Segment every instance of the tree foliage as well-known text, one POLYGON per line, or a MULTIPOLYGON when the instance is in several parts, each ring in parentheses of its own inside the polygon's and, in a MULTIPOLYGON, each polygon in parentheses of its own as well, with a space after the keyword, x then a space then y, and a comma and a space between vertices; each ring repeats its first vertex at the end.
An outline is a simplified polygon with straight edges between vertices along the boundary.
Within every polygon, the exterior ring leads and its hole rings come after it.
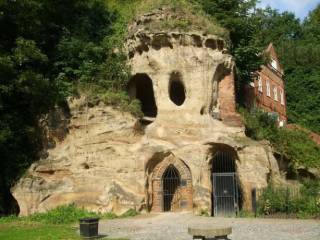
POLYGON ((319 159, 320 153, 320 147, 312 140, 310 138, 307 131, 298 129, 292 130, 293 129, 280 128, 276 127, 276 119, 272 119, 268 114, 258 110, 255 110, 250 112, 244 109, 241 109, 241 113, 246 127, 246 135, 256 140, 269 140, 273 147, 276 153, 277 153, 290 162, 289 167, 294 171, 301 167, 314 168, 320 168, 320 163, 319 159))
POLYGON ((39 119, 53 106, 62 101, 72 92, 74 85, 79 82, 98 81, 98 76, 102 76, 106 58, 107 48, 104 44, 104 39, 112 33, 112 24, 116 19, 116 13, 107 10, 103 0, 72 0, 68 1, 56 0, 21 0, 17 1, 5 0, 0 2, 0 26, 1 30, 0 41, 0 159, 0 205, 3 211, 7 213, 11 211, 9 190, 13 183, 34 160, 38 159, 41 147, 41 128, 39 128, 39 119))
POLYGON ((231 42, 231 53, 235 58, 237 70, 237 96, 239 103, 244 100, 243 96, 244 86, 252 78, 252 73, 259 69, 264 60, 260 55, 264 47, 255 42, 255 35, 257 31, 257 22, 253 20, 254 18, 252 13, 258 0, 218 0, 214 1, 202 0, 195 0, 201 4, 205 12, 217 19, 222 26, 229 30, 231 42))

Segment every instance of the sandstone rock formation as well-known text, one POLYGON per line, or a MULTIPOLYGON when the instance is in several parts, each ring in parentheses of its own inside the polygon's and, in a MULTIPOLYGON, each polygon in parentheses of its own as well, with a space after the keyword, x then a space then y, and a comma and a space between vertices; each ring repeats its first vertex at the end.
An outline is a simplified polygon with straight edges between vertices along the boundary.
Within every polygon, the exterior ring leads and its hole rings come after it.
POLYGON ((65 124, 57 124, 64 127, 63 137, 58 138, 42 159, 32 165, 25 175, 11 191, 19 204, 21 216, 47 210, 63 204, 73 203, 93 211, 121 213, 131 208, 139 210, 164 211, 164 190, 163 177, 170 166, 174 166, 180 178, 176 192, 172 200, 171 211, 192 210, 196 213, 205 210, 211 212, 213 205, 212 193, 213 189, 212 173, 215 156, 222 151, 235 161, 243 209, 251 209, 251 188, 261 188, 267 186, 267 181, 280 179, 279 168, 268 144, 255 142, 245 137, 244 128, 235 109, 234 66, 233 58, 228 54, 225 41, 219 37, 198 32, 187 33, 175 32, 153 32, 137 29, 127 41, 128 61, 132 68, 133 77, 128 86, 129 95, 141 101, 144 118, 140 120, 101 103, 97 106, 87 107, 85 97, 69 100, 69 114, 63 118, 65 124))
MULTIPOLYGON (((192 200, 196 210, 210 209, 211 203, 211 165, 212 157, 217 150, 227 146, 233 149, 237 154, 236 162, 242 191, 247 198, 244 202, 250 208, 250 192, 252 187, 266 187, 268 175, 279 176, 277 164, 269 147, 240 136, 243 134, 240 128, 236 133, 226 133, 218 130, 210 137, 198 136, 192 133, 185 132, 179 142, 181 125, 177 124, 176 129, 172 125, 170 131, 178 131, 173 136, 166 138, 149 135, 148 130, 155 127, 156 122, 147 126, 145 135, 137 126, 137 120, 128 114, 120 112, 102 104, 86 109, 85 98, 70 101, 70 121, 67 136, 53 148, 48 150, 48 157, 33 164, 25 175, 13 189, 13 194, 19 203, 21 215, 26 215, 47 210, 63 204, 73 203, 90 210, 104 212, 113 211, 117 213, 121 213, 131 208, 153 210, 161 211, 160 206, 154 203, 152 183, 154 178, 158 176, 155 170, 162 166, 167 167, 170 163, 179 162, 174 165, 186 164, 193 177, 185 177, 190 181, 192 192, 186 197, 192 200)), ((200 133, 206 131, 199 126, 200 133)))

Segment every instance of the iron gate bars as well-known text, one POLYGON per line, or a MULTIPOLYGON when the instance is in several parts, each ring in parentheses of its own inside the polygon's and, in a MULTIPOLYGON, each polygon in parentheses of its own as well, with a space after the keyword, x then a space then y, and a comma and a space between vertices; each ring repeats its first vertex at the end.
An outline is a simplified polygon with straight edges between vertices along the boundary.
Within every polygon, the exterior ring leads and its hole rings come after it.
POLYGON ((174 209, 174 204, 179 204, 175 202, 178 200, 175 198, 179 197, 177 196, 181 181, 180 180, 180 176, 178 170, 172 165, 168 166, 168 167, 163 175, 163 180, 162 178, 163 184, 163 211, 173 211, 174 209))
POLYGON ((231 173, 236 172, 235 161, 234 156, 231 154, 233 153, 222 151, 218 151, 215 155, 213 159, 212 166, 212 172, 215 173, 231 173))
POLYGON ((238 189, 237 178, 236 173, 213 173, 213 194, 214 212, 214 216, 229 216, 236 215, 238 208, 238 189))

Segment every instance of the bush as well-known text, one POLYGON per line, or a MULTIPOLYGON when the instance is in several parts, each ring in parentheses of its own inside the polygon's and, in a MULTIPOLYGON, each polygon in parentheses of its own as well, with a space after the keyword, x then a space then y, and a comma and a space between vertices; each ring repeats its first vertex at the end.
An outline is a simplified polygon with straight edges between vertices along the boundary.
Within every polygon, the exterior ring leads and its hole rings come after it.
POLYGON ((286 213, 287 211, 287 200, 286 202, 287 194, 286 188, 283 188, 275 189, 271 186, 268 186, 263 192, 259 199, 258 207, 259 205, 258 211, 260 214, 269 215, 271 214, 280 212, 281 213, 286 213))
POLYGON ((134 115, 134 116, 139 117, 143 116, 141 109, 140 101, 135 99, 131 100, 127 93, 122 91, 118 92, 116 92, 108 91, 98 96, 98 98, 102 100, 105 104, 118 107, 122 110, 129 112, 134 115))
POLYGON ((287 214, 285 215, 295 216, 299 218, 320 217, 320 190, 318 182, 315 181, 306 183, 298 190, 287 188, 276 188, 270 185, 264 190, 259 198, 258 203, 258 213, 261 215, 287 214))
POLYGON ((279 135, 275 135, 273 139, 270 139, 275 149, 283 156, 287 159, 289 159, 293 168, 296 169, 301 166, 309 168, 320 168, 320 163, 319 159, 320 153, 320 147, 314 141, 310 139, 307 132, 301 130, 279 129, 278 134, 279 135))
POLYGON ((243 118, 246 127, 245 131, 247 136, 255 140, 258 140, 269 139, 277 133, 276 121, 266 113, 258 109, 255 109, 251 111, 249 111, 245 109, 241 109, 239 110, 243 118))
POLYGON ((255 213, 251 212, 253 211, 240 210, 237 215, 236 217, 243 218, 251 218, 255 217, 255 213))
POLYGON ((199 213, 200 217, 201 216, 209 217, 210 216, 209 211, 208 209, 204 208, 202 208, 199 213))
POLYGON ((248 111, 244 109, 240 109, 240 112, 243 118, 245 124, 246 130, 246 135, 251 138, 255 140, 262 140, 264 139, 270 141, 273 147, 275 152, 285 159, 289 160, 291 169, 294 171, 302 166, 306 167, 315 168, 320 168, 320 163, 319 159, 320 153, 320 147, 314 142, 309 137, 307 132, 302 130, 296 129, 277 128, 276 124, 276 120, 270 116, 266 113, 259 110, 248 111))
POLYGON ((0 218, 0 223, 7 223, 19 221, 27 221, 43 223, 48 224, 68 224, 77 222, 80 218, 95 217, 102 219, 112 219, 120 217, 121 218, 133 217, 139 214, 136 210, 130 209, 122 215, 118 216, 112 212, 104 213, 96 213, 88 211, 84 209, 78 208, 73 204, 68 205, 63 205, 44 213, 37 213, 27 217, 8 216, 6 217, 0 218))
POLYGON ((80 218, 93 217, 100 217, 100 215, 92 212, 86 211, 87 210, 77 208, 74 204, 69 204, 71 205, 60 206, 54 209, 44 213, 38 213, 30 216, 29 219, 32 221, 45 223, 50 224, 65 224, 77 222, 80 218))
POLYGON ((96 84, 90 84, 82 83, 77 86, 77 92, 81 95, 86 96, 88 100, 88 104, 92 106, 96 105, 101 101, 107 105, 109 105, 119 109, 119 110, 131 113, 134 117, 139 117, 143 116, 141 109, 141 105, 139 100, 135 99, 131 99, 125 91, 115 91, 109 90, 100 86, 96 84))

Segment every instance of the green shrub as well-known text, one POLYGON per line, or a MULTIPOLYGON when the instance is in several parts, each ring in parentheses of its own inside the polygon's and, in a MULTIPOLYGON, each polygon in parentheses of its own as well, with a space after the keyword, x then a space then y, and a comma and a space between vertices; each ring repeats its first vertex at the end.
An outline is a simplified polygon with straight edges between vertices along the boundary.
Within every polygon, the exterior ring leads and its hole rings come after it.
POLYGON ((304 180, 306 181, 303 181, 302 193, 303 195, 312 196, 316 197, 320 195, 320 181, 304 180))
POLYGON ((276 188, 270 185, 263 191, 259 198, 258 203, 258 211, 259 215, 263 215, 284 214, 293 215, 300 218, 320 217, 320 192, 319 185, 318 181, 313 181, 303 185, 298 191, 288 188, 280 187, 276 188), (311 186, 317 186, 315 191, 311 186))
POLYGON ((44 213, 38 213, 31 215, 27 217, 9 216, 0 218, 0 223, 7 223, 19 221, 36 222, 48 224, 68 224, 77 222, 80 218, 95 217, 102 219, 112 219, 120 217, 121 218, 133 217, 139 214, 136 210, 130 209, 122 215, 118 216, 112 212, 104 213, 96 213, 85 210, 77 207, 73 204, 68 205, 64 205, 48 211, 44 213))
POLYGON ((92 212, 87 211, 83 209, 78 208, 73 204, 69 204, 71 205, 60 206, 54 209, 44 213, 38 213, 30 216, 29 219, 32 221, 45 223, 52 224, 65 224, 77 222, 80 218, 93 217, 100 217, 100 215, 92 212))
POLYGON ((254 213, 251 211, 240 210, 237 215, 237 217, 242 218, 251 218, 255 217, 255 213, 254 213))
POLYGON ((98 98, 104 102, 105 104, 118 107, 122 110, 129 112, 134 115, 134 116, 139 117, 143 116, 141 109, 140 101, 135 99, 131 100, 127 93, 122 91, 116 92, 108 91, 104 93, 99 95, 98 98))
POLYGON ((282 188, 276 189, 271 186, 268 186, 263 192, 259 199, 258 207, 259 205, 258 212, 261 214, 267 215, 278 212, 285 213, 287 212, 287 208, 286 201, 287 193, 285 188, 282 188))
POLYGON ((266 113, 259 110, 260 109, 255 109, 251 111, 242 108, 242 109, 239 110, 243 118, 246 127, 245 131, 247 136, 255 140, 258 140, 269 139, 273 136, 276 135, 278 130, 276 126, 276 121, 266 113))
POLYGON ((199 213, 200 217, 201 216, 209 217, 210 216, 209 211, 207 208, 203 208, 205 209, 201 209, 199 213))
POLYGON ((128 95, 126 91, 112 91, 95 84, 90 84, 82 83, 77 86, 77 92, 81 95, 86 96, 88 100, 88 104, 92 105, 92 106, 96 105, 101 101, 106 104, 117 108, 122 111, 128 112, 136 117, 140 117, 144 115, 141 110, 141 105, 139 100, 135 99, 131 99, 128 95))
POLYGON ((319 159, 320 153, 320 147, 314 142, 309 137, 307 132, 302 130, 297 129, 291 130, 293 129, 279 128, 276 125, 276 120, 266 113, 259 110, 255 110, 249 111, 245 109, 239 109, 246 127, 246 135, 251 138, 255 140, 262 140, 264 139, 270 141, 273 147, 275 152, 285 159, 289 160, 290 164, 289 167, 294 171, 301 166, 313 168, 320 168, 320 163, 319 159))

